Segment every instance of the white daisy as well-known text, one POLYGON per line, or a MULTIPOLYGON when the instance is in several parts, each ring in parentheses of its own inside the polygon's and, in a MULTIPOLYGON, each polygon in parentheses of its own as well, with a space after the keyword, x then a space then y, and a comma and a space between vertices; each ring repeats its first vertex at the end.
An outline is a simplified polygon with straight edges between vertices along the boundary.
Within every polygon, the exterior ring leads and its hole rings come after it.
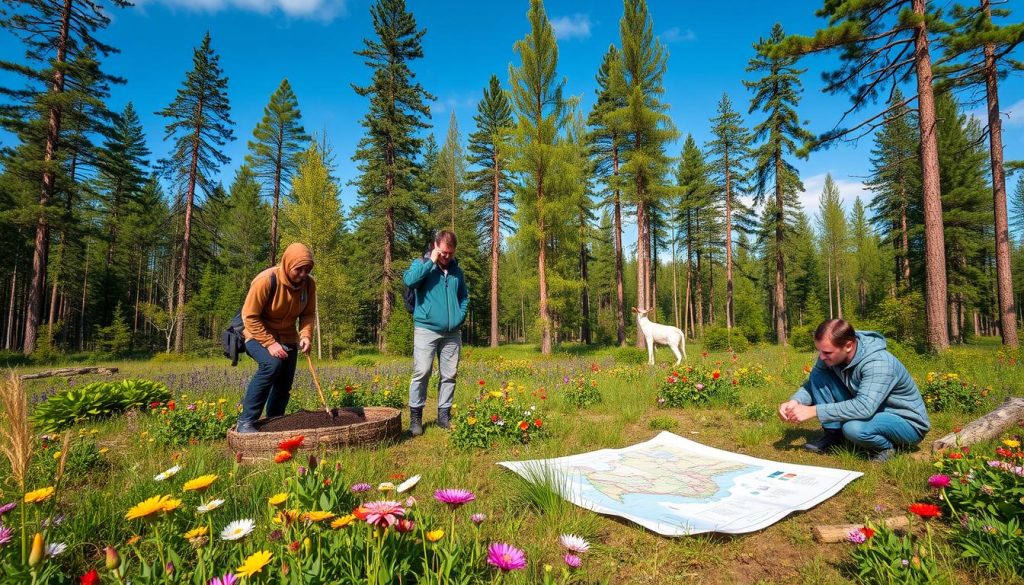
POLYGON ((197 507, 198 513, 204 513, 209 512, 220 507, 226 500, 220 499, 215 499, 201 505, 197 507))
POLYGON ((243 519, 231 522, 221 531, 221 537, 223 540, 232 541, 238 540, 248 535, 254 530, 255 524, 254 520, 250 519, 243 519))
POLYGON ((45 553, 45 557, 55 557, 63 553, 67 548, 67 543, 52 543, 47 546, 45 553))
POLYGON ((583 538, 574 534, 562 534, 559 538, 560 544, 568 551, 579 554, 587 552, 591 545, 583 538))
POLYGON ((403 493, 412 489, 421 479, 421 475, 417 474, 409 478, 403 482, 397 487, 396 491, 399 493, 403 493))
POLYGON ((178 473, 181 469, 181 465, 176 465, 162 472, 154 477, 154 481, 163 481, 173 476, 178 473))

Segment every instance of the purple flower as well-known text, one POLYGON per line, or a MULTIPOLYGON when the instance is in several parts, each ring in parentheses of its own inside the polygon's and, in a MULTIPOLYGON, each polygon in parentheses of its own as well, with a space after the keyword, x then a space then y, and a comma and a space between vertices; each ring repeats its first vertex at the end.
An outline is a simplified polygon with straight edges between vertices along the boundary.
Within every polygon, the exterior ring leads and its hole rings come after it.
POLYGON ((0 506, 0 517, 1 517, 15 508, 18 502, 11 502, 0 506))
POLYGON ((564 555, 563 559, 568 566, 573 569, 577 569, 581 566, 582 562, 581 558, 574 554, 568 553, 564 555))
POLYGON ((854 544, 863 544, 866 540, 866 535, 859 529, 851 531, 848 535, 847 540, 854 544))
POLYGON ((525 568, 527 564, 525 552, 511 545, 505 543, 497 542, 489 545, 487 559, 488 564, 492 565, 504 572, 521 569, 525 568))
POLYGON ((209 581, 208 585, 234 585, 237 583, 237 579, 234 574, 228 573, 222 576, 213 578, 209 581))
POLYGON ((367 483, 356 483, 349 488, 352 493, 359 493, 368 491, 372 489, 371 485, 367 483))
POLYGON ((447 488, 436 490, 434 495, 435 499, 450 506, 450 507, 455 508, 475 500, 475 495, 470 491, 462 489, 447 488))
POLYGON ((0 545, 5 544, 13 539, 13 530, 9 527, 4 526, 0 524, 0 545))
POLYGON ((937 474, 931 476, 928 480, 928 484, 930 488, 937 489, 941 489, 948 488, 951 484, 951 478, 947 475, 941 474, 937 474))
POLYGON ((471 520, 474 524, 479 525, 483 523, 486 519, 486 515, 482 513, 476 513, 471 516, 471 520))
POLYGON ((188 404, 186 408, 189 411, 195 411, 197 408, 196 404, 192 403, 190 404, 188 404))
POLYGON ((698 382, 697 384, 696 382, 695 388, 699 391, 704 389, 704 387, 705 387, 703 383, 698 382))
POLYGON ((273 531, 269 534, 268 538, 271 542, 276 541, 283 539, 283 531, 279 529, 273 531))
POLYGON ((305 476, 307 472, 307 470, 305 466, 299 466, 297 471, 299 476, 305 476))
POLYGON ((901 562, 902 566, 905 567, 909 566, 910 562, 906 559, 902 559, 901 562))

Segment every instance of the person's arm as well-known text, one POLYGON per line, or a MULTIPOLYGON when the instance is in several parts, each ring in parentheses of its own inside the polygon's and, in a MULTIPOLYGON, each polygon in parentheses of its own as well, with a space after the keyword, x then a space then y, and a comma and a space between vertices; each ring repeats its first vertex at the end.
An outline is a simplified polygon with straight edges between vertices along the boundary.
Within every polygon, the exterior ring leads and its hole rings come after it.
POLYGON ((403 281, 405 285, 411 288, 416 287, 430 272, 435 266, 434 262, 427 259, 417 258, 411 264, 403 274, 403 281))
POLYGON ((790 396, 789 401, 795 401, 801 405, 807 406, 812 404, 813 400, 809 390, 810 386, 810 377, 815 374, 816 371, 825 369, 827 367, 820 360, 816 360, 815 364, 812 370, 809 374, 807 380, 803 383, 799 389, 790 396))
POLYGON ((891 364, 884 360, 878 360, 865 365, 856 397, 837 403, 817 405, 817 417, 822 423, 835 422, 843 422, 851 420, 865 420, 874 415, 889 395, 896 383, 896 377, 891 364))
POLYGON ((311 276, 307 278, 307 287, 308 297, 306 305, 299 317, 299 335, 300 341, 305 340, 307 344, 311 343, 315 321, 316 310, 317 306, 316 285, 315 281, 311 276))
POLYGON ((276 342, 275 338, 267 330, 261 318, 263 310, 270 300, 270 277, 254 279, 249 289, 241 311, 245 330, 260 344, 268 348, 276 342))

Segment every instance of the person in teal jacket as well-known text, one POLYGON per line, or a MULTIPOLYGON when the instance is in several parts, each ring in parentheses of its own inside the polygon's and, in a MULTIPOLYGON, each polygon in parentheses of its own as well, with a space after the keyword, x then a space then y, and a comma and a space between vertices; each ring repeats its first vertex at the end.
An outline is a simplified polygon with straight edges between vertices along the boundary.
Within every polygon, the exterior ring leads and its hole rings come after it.
POLYGON ((404 274, 403 282, 415 295, 413 315, 414 325, 414 361, 409 393, 410 419, 410 432, 414 437, 423 434, 422 418, 434 357, 437 356, 439 374, 437 427, 450 429, 451 411, 461 347, 461 328, 466 318, 469 304, 469 295, 467 283, 455 257, 457 241, 454 232, 443 230, 436 234, 429 256, 414 260, 404 274))
POLYGON ((886 461, 894 455, 896 446, 907 447, 917 445, 930 429, 930 421, 920 391, 904 365, 887 350, 884 336, 874 332, 856 332, 850 324, 840 319, 825 320, 817 329, 813 337, 819 356, 806 382, 779 409, 779 418, 785 422, 800 423, 815 417, 821 422, 824 432, 821 439, 804 444, 805 449, 817 453, 827 453, 845 440, 869 452, 869 460, 886 461))

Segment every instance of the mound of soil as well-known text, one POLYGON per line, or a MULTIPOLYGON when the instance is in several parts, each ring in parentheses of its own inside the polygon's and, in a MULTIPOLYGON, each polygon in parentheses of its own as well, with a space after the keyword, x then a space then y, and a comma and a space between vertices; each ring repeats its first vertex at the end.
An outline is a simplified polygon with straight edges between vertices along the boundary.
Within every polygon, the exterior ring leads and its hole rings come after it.
POLYGON ((331 411, 331 417, 324 411, 301 411, 291 414, 273 418, 257 425, 258 431, 269 432, 277 432, 307 429, 315 429, 337 427, 367 422, 363 408, 336 408, 331 411))

